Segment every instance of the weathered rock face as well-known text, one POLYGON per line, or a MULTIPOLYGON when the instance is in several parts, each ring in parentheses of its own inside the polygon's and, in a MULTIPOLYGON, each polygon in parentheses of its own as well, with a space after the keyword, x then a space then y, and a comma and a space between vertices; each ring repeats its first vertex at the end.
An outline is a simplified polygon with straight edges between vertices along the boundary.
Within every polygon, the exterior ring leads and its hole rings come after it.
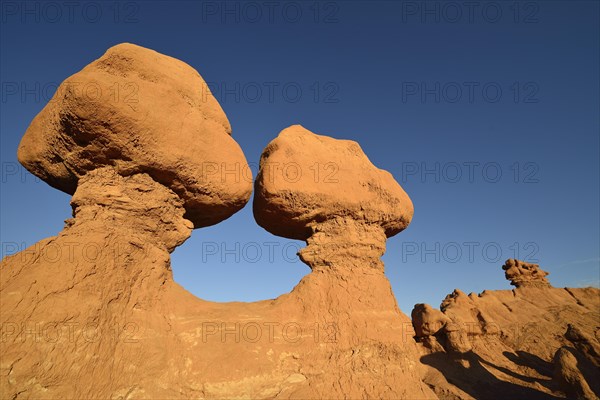
POLYGON ((55 187, 70 194, 74 193, 79 179, 88 172, 102 166, 111 166, 121 175, 146 173, 156 181, 170 188, 183 200, 187 219, 191 220, 196 228, 214 224, 228 217, 243 207, 250 197, 252 184, 246 160, 239 146, 231 137, 231 127, 225 114, 200 75, 184 62, 132 44, 120 44, 109 49, 104 55, 64 81, 44 109, 35 117, 24 136, 18 150, 19 161, 31 172, 55 187))
POLYGON ((78 187, 71 201, 74 218, 67 221, 67 226, 74 227, 92 220, 101 226, 119 223, 119 231, 128 231, 132 233, 131 240, 136 236, 139 243, 148 242, 164 248, 170 253, 190 236, 193 226, 190 221, 183 218, 184 213, 183 202, 174 192, 155 181, 147 174, 137 174, 122 178, 112 167, 104 167, 92 171, 80 178, 78 187))
POLYGON ((512 285, 518 288, 521 287, 536 287, 543 288, 550 287, 550 284, 546 278, 548 272, 541 270, 538 264, 529 263, 514 259, 508 259, 502 267, 505 272, 506 279, 510 281, 512 285))
POLYGON ((328 355, 329 350, 312 352, 313 357, 338 360, 339 354, 352 354, 352 371, 339 364, 333 369, 344 382, 341 392, 320 392, 319 397, 431 398, 434 394, 422 382, 422 368, 413 362, 418 355, 410 324, 410 319, 399 310, 381 261, 387 238, 405 228, 412 217, 413 210, 411 200, 388 173, 373 166, 356 143, 314 134, 299 126, 293 126, 285 130, 264 149, 256 182, 253 208, 256 220, 268 231, 287 237, 305 239, 308 246, 299 251, 300 259, 313 270, 290 293, 275 300, 275 304, 289 310, 298 320, 319 321, 323 324, 333 324, 340 333, 333 355, 328 355), (308 173, 332 164, 337 174, 322 180, 308 173), (297 172, 293 177, 285 173, 286 165, 293 165, 297 172), (371 380, 373 371, 378 371, 377 386, 371 380))
POLYGON ((587 332, 571 324, 567 324, 567 330, 564 337, 573 344, 576 350, 586 358, 593 366, 600 368, 600 342, 598 341, 600 334, 600 320, 598 324, 595 337, 591 335, 587 332))
POLYGON ((561 347, 555 355, 553 360, 555 368, 554 378, 568 398, 577 399, 595 399, 596 397, 585 378, 582 375, 577 358, 572 349, 565 347, 561 347))
POLYGON ((422 362, 430 367, 426 380, 440 398, 552 398, 577 395, 592 399, 599 395, 592 378, 594 361, 597 375, 600 361, 598 357, 600 332, 600 290, 594 288, 578 289, 560 289, 550 286, 545 277, 547 273, 536 265, 508 259, 503 267, 507 277, 517 288, 513 290, 485 291, 478 295, 464 293, 457 289, 442 302, 440 311, 419 304, 413 311, 413 321, 417 338, 423 346, 422 362), (440 329, 423 329, 424 321, 444 321, 440 329))
POLYGON ((553 359, 554 367, 554 373, 553 380, 569 398, 586 399, 595 399, 600 397, 600 380, 597 379, 600 375, 600 342, 595 338, 590 336, 582 330, 569 323, 565 334, 565 338, 570 341, 573 346, 563 346, 556 352, 553 359))
MULTIPOLYGON (((432 391, 421 382, 422 371, 409 319, 400 312, 378 261, 362 264, 356 251, 346 264, 341 256, 318 253, 324 267, 315 267, 292 292, 273 300, 250 303, 212 303, 193 297, 172 280, 168 253, 191 234, 191 223, 184 218, 183 202, 174 192, 143 173, 122 177, 112 167, 103 167, 83 176, 72 199, 73 215, 61 233, 2 261, 0 282, 2 338, 0 346, 3 355, 0 376, 2 397, 105 398, 226 398, 238 397, 257 398, 434 398, 432 391)), ((329 221, 325 227, 330 235, 348 230, 353 221, 329 221)), ((364 254, 363 260, 377 259, 383 249, 364 254)), ((357 223, 354 232, 369 230, 357 223)))
POLYGON ((433 308, 427 304, 416 304, 411 314, 412 319, 415 331, 415 336, 420 338, 437 334, 441 330, 451 321, 446 315, 439 310, 433 308))
POLYGON ((181 62, 137 46, 119 45, 66 81, 52 101, 33 121, 19 148, 19 158, 28 169, 52 185, 72 194, 73 215, 60 233, 2 261, 0 265, 0 398, 171 399, 206 398, 314 398, 463 399, 596 397, 600 391, 596 377, 600 366, 600 291, 596 289, 558 289, 550 286, 539 266, 509 259, 503 268, 516 289, 467 295, 458 289, 446 297, 439 311, 422 303, 414 307, 411 320, 398 309, 381 260, 388 238, 407 227, 414 211, 410 199, 388 173, 373 166, 356 143, 315 135, 298 126, 287 128, 264 151, 256 184, 254 213, 261 226, 278 235, 307 240, 299 256, 312 270, 291 292, 272 300, 249 303, 212 303, 194 297, 173 281, 169 254, 190 236, 192 229, 215 223, 237 211, 247 201, 251 188, 245 180, 228 181, 236 167, 245 168, 245 158, 229 134, 227 119, 197 73, 181 62), (108 90, 131 83, 139 90, 139 103, 111 104, 108 90), (101 89, 100 100, 94 102, 71 87, 77 82, 101 89))
MULTIPOLYGON (((2 398, 331 398, 433 398, 434 394, 422 381, 423 368, 418 362, 418 350, 408 318, 398 309, 380 259, 385 250, 386 237, 406 227, 413 212, 409 199, 392 177, 372 166, 357 146, 322 137, 321 152, 347 149, 336 158, 343 167, 342 179, 360 178, 348 183, 368 201, 318 188, 288 187, 288 195, 308 198, 321 190, 329 196, 316 216, 306 212, 315 203, 273 207, 282 197, 257 195, 256 202, 286 224, 292 214, 302 216, 290 225, 295 236, 305 235, 308 244, 300 256, 313 270, 291 292, 273 300, 250 303, 212 303, 196 298, 172 281, 169 253, 190 236, 192 229, 219 221, 235 212, 248 199, 249 187, 243 183, 222 182, 218 174, 202 179, 205 163, 238 162, 245 165, 245 159, 229 135, 228 122, 216 102, 198 97, 204 82, 191 68, 180 62, 136 46, 120 45, 67 81, 96 82, 102 89, 131 80, 138 83, 140 103, 122 107, 111 104, 104 96, 96 105, 70 90, 60 91, 29 127, 18 155, 27 168, 54 186, 73 194, 73 215, 61 233, 2 261, 0 268, 1 340, 0 390, 2 398)), ((311 161, 309 152, 292 160, 306 166, 311 161)))
POLYGON ((165 398, 177 397, 180 391, 168 385, 177 373, 168 369, 179 360, 177 355, 181 348, 172 329, 173 309, 169 296, 174 291, 185 292, 173 283, 168 253, 190 236, 192 223, 184 218, 183 201, 171 190, 144 174, 122 177, 109 166, 89 172, 81 179, 72 200, 73 216, 59 235, 44 240, 22 252, 2 260, 0 286, 2 339, 0 347, 3 356, 0 372, 0 390, 2 398, 107 398, 155 396, 165 398))
POLYGON ((341 217, 381 226, 387 237, 393 236, 408 226, 413 216, 413 206, 411 200, 389 172, 379 169, 372 164, 357 143, 349 140, 339 140, 312 133, 298 124, 283 130, 264 150, 260 163, 260 170, 256 179, 255 188, 257 195, 254 201, 254 213, 257 223, 273 234, 294 239, 304 240, 312 236, 314 224, 341 217))

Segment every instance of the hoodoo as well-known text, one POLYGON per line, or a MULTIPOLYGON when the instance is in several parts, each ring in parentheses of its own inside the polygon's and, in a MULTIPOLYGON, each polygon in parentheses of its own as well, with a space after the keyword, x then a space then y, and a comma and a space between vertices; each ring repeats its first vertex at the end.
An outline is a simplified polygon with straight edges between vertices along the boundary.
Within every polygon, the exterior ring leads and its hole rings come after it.
POLYGON ((424 304, 415 305, 411 319, 399 310, 381 259, 388 239, 408 227, 413 215, 413 203, 391 174, 374 166, 357 143, 316 134, 298 125, 284 129, 262 152, 252 208, 257 223, 272 234, 306 241, 298 256, 311 270, 291 292, 274 299, 255 302, 215 303, 195 297, 173 281, 169 254, 197 229, 221 222, 242 208, 249 199, 253 184, 230 171, 249 171, 244 154, 231 135, 228 119, 197 71, 181 61, 132 44, 119 44, 61 84, 55 96, 34 119, 18 147, 18 158, 26 168, 52 186, 71 194, 72 215, 61 232, 1 261, 0 270, 0 398, 135 399, 243 398, 262 399, 394 399, 597 398, 600 392, 597 376, 600 366, 600 290, 553 288, 538 265, 509 259, 502 268, 515 288, 467 295, 458 289, 444 299, 439 310, 424 304))

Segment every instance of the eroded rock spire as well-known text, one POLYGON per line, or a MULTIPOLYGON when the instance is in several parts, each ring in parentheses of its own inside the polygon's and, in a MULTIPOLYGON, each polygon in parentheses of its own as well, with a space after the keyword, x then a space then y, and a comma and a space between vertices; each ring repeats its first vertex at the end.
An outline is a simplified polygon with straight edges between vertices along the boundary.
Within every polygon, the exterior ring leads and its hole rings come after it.
POLYGON ((502 267, 505 272, 506 279, 509 280, 512 285, 518 288, 523 287, 531 287, 546 288, 551 286, 546 277, 549 273, 541 269, 538 264, 530 263, 514 259, 508 259, 502 267))
POLYGON ((380 259, 384 252, 386 239, 405 229, 411 221, 414 211, 412 201, 389 172, 379 169, 373 165, 356 142, 348 140, 340 140, 312 133, 300 125, 295 125, 285 129, 263 151, 255 185, 254 214, 259 225, 276 235, 294 239, 306 240, 308 246, 300 252, 301 259, 313 269, 325 266, 333 267, 340 263, 357 268, 368 267, 383 270, 383 264, 380 259))

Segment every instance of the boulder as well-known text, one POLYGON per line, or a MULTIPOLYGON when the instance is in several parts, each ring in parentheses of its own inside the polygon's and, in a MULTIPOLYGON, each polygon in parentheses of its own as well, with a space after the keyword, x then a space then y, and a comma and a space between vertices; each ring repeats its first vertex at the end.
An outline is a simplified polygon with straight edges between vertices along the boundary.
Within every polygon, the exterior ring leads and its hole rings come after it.
POLYGON ((198 72, 182 61, 136 45, 125 43, 109 48, 105 54, 62 82, 53 97, 31 123, 18 147, 18 160, 32 173, 56 188, 70 194, 75 192, 80 178, 96 168, 111 166, 122 176, 144 173, 172 190, 183 200, 187 218, 193 222, 195 228, 211 225, 227 218, 245 205, 251 194, 251 177, 244 154, 231 135, 231 127, 225 114, 198 72))
POLYGON ((439 310, 433 308, 429 305, 420 303, 415 305, 412 311, 411 316, 416 335, 418 337, 422 337, 434 335, 440 331, 446 324, 450 322, 450 318, 449 318, 439 310))
POLYGON ((357 143, 350 140, 341 140, 313 133, 298 124, 283 130, 264 150, 260 162, 260 169, 255 182, 254 216, 258 224, 273 234, 293 239, 305 240, 313 234, 312 226, 338 218, 345 218, 367 224, 381 227, 388 238, 407 228, 412 218, 414 210, 411 200, 390 173, 374 166, 357 143))

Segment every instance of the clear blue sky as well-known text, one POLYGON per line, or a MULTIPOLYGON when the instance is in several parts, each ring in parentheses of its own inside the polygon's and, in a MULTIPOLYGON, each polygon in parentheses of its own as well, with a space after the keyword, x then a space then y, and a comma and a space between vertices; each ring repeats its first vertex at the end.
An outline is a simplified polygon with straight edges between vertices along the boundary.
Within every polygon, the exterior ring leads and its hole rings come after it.
MULTIPOLYGON (((409 228, 387 242, 386 271, 403 312, 409 313, 416 302, 427 302, 437 307, 445 295, 457 287, 466 292, 509 288, 500 266, 510 256, 539 261, 556 287, 599 285, 599 36, 599 5, 598 1, 470 2, 414 2, 410 1, 266 2, 206 1, 84 2, 72 7, 69 2, 1 2, 1 156, 2 160, 1 235, 3 255, 59 232, 70 213, 69 198, 16 167, 16 148, 31 119, 42 109, 59 82, 100 56, 108 47, 121 42, 132 42, 183 60, 195 67, 212 86, 233 127, 233 135, 255 166, 265 145, 287 126, 299 123, 315 132, 358 141, 374 164, 391 172, 413 199, 416 214, 409 228)), ((287 292, 310 270, 293 255, 303 243, 275 237, 255 224, 250 205, 220 225, 195 231, 190 239, 173 253, 172 262, 176 281, 201 298, 218 301, 268 299, 287 292)))

